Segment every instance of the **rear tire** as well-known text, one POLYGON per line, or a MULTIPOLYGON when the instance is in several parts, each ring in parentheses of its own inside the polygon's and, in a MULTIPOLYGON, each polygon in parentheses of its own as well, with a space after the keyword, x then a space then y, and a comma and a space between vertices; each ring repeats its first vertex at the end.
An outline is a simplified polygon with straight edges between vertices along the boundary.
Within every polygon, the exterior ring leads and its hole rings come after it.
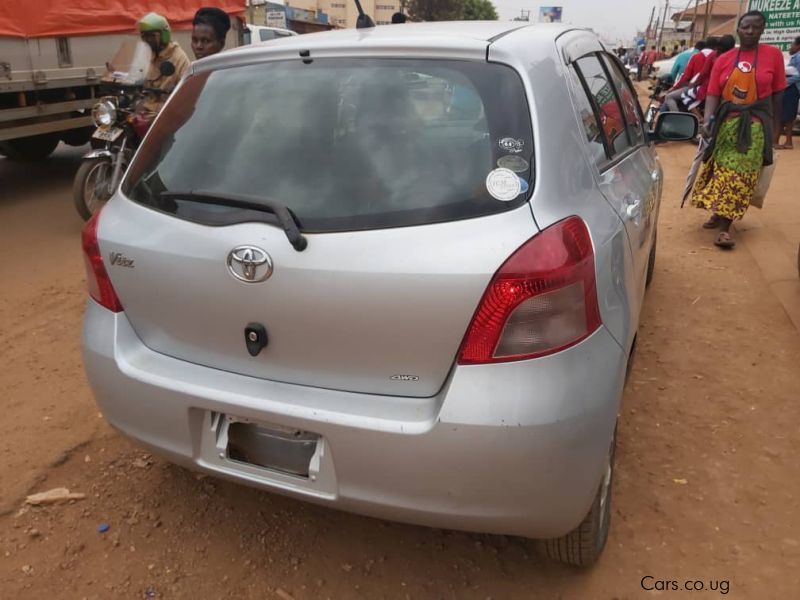
POLYGON ((648 260, 646 280, 646 288, 649 288, 652 282, 654 275, 654 269, 656 260, 657 246, 657 232, 654 233, 654 238, 648 260))
POLYGON ((592 565, 598 560, 604 549, 608 538, 611 514, 611 501, 613 482, 614 464, 616 441, 616 427, 610 445, 606 470, 589 512, 577 528, 560 538, 541 541, 541 549, 548 558, 567 564, 582 567, 588 567, 592 565))
POLYGON ((0 142, 0 151, 12 160, 21 161, 38 161, 43 160, 52 154, 58 145, 59 141, 59 136, 52 134, 43 134, 29 137, 13 139, 0 142))
POLYGON ((113 163, 107 158, 84 159, 75 175, 73 186, 73 199, 76 210, 85 221, 89 220, 111 197, 106 193, 98 193, 97 184, 113 175, 113 163))

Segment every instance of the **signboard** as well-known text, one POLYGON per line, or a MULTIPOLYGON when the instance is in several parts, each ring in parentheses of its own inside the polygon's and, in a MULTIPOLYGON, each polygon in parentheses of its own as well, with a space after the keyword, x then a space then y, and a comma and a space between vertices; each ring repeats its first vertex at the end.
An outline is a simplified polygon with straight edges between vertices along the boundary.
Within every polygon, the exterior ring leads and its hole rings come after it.
POLYGON ((560 23, 562 20, 562 14, 563 8, 559 6, 541 6, 539 12, 539 23, 560 23))
POLYGON ((317 22, 315 11, 287 6, 286 9, 286 13, 288 18, 293 21, 301 21, 313 23, 317 22))
POLYGON ((800 35, 800 0, 750 0, 748 10, 761 10, 767 17, 766 29, 761 39, 761 43, 774 45, 786 51, 794 39, 800 35))
POLYGON ((284 10, 268 10, 266 13, 266 26, 279 28, 286 29, 287 27, 286 18, 286 14, 284 10))

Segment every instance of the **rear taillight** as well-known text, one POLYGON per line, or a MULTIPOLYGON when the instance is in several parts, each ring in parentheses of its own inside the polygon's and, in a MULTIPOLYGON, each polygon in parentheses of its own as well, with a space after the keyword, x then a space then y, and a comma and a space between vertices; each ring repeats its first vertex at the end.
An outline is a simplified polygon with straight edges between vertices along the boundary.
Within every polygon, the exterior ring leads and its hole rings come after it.
POLYGON ((555 353, 574 345, 585 339, 600 327, 601 323, 597 299, 593 248, 589 232, 582 219, 572 216, 551 226, 532 238, 522 246, 505 262, 492 279, 473 318, 461 347, 458 360, 459 364, 480 364, 528 359, 555 353))
POLYGON ((102 306, 114 312, 121 312, 123 309, 112 284, 104 265, 100 251, 97 236, 97 231, 100 212, 98 210, 85 225, 82 231, 82 245, 87 281, 88 291, 91 297, 102 306))

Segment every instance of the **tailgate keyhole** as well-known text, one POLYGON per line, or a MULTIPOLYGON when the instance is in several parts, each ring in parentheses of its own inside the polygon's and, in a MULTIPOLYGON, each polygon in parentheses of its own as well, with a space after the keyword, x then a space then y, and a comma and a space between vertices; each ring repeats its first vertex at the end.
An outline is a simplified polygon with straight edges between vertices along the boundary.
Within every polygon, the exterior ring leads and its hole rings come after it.
POLYGON ((249 323, 245 329, 245 341, 247 349, 251 356, 255 357, 260 353, 262 349, 266 347, 268 343, 268 338, 266 330, 263 325, 256 323, 249 323))

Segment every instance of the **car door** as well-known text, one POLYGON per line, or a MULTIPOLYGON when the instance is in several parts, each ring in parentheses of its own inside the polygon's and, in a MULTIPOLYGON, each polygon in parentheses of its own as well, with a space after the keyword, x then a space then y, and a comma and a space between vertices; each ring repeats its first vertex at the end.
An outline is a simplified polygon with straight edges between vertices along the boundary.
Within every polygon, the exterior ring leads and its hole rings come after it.
POLYGON ((587 53, 573 62, 573 66, 591 104, 598 127, 597 137, 605 152, 597 154, 598 180, 600 190, 624 224, 630 246, 632 259, 631 285, 627 286, 631 293, 629 299, 634 323, 638 323, 638 316, 644 291, 649 254, 654 238, 657 215, 657 201, 660 190, 661 170, 647 141, 640 110, 630 83, 613 57, 602 51, 587 53))

